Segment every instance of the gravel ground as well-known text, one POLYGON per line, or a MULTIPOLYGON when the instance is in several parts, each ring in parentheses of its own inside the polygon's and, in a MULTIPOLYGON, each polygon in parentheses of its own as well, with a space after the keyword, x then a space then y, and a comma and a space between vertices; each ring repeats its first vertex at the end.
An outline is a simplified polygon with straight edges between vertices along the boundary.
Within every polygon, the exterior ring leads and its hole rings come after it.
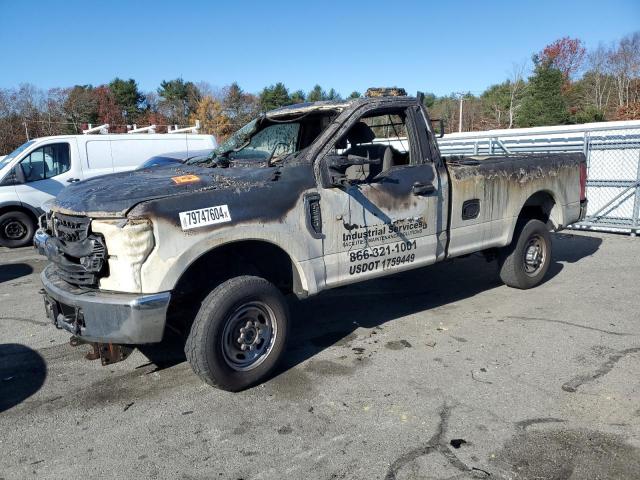
POLYGON ((192 373, 175 342, 142 352, 136 351, 126 361, 106 367, 83 359, 87 346, 70 347, 67 334, 50 326, 44 316, 38 275, 46 263, 30 249, 0 251, 0 479, 34 478, 285 479, 417 479, 436 478, 591 479, 640 478, 640 239, 606 234, 554 234, 554 260, 545 283, 527 292, 511 289, 497 282, 495 266, 476 256, 332 291, 291 306, 295 321, 290 348, 280 372, 266 384, 238 394, 217 391, 201 383, 192 373))

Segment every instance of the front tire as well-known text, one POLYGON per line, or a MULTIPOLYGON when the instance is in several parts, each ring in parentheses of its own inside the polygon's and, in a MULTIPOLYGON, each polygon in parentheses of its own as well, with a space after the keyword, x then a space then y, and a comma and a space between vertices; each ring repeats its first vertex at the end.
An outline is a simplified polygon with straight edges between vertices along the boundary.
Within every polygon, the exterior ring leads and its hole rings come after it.
POLYGON ((35 233, 35 224, 32 218, 26 213, 18 211, 11 211, 0 215, 0 246, 14 248, 30 245, 35 233))
POLYGON ((238 391, 250 387, 267 379, 277 365, 285 349, 289 325, 287 304, 281 292, 272 284, 263 278, 244 275, 227 280, 214 289, 204 300, 191 328, 185 347, 186 356, 195 373, 211 386, 230 391, 238 391))
POLYGON ((518 222, 512 243, 500 251, 498 256, 499 274, 502 281, 510 287, 521 289, 527 289, 537 286, 543 279, 549 267, 551 259, 551 239, 546 224, 535 218, 518 222))

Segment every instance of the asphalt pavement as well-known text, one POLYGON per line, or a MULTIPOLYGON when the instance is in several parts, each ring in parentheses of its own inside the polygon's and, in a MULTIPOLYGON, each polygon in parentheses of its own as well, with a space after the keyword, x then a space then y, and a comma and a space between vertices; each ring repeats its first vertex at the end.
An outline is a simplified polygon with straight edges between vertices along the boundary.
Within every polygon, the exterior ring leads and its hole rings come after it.
POLYGON ((495 265, 475 256, 331 291, 303 302, 290 302, 295 325, 285 363, 273 380, 242 393, 221 392, 204 384, 190 371, 177 340, 133 353, 126 361, 106 367, 84 358, 88 346, 70 347, 68 334, 53 327, 44 316, 39 275, 46 262, 31 249, 0 250, 0 479, 45 478, 260 479, 629 479, 640 479, 640 239, 621 235, 573 232, 553 234, 553 261, 545 283, 534 289, 519 292, 498 282, 495 265))

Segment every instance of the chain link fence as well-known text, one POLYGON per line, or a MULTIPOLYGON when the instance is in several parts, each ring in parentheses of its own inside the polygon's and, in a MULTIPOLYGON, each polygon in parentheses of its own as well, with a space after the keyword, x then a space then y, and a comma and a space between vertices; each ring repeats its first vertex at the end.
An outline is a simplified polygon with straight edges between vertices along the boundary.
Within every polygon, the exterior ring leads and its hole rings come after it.
POLYGON ((560 127, 538 127, 534 128, 483 132, 474 132, 447 135, 437 141, 443 155, 487 155, 519 153, 566 152, 582 151, 587 159, 588 172, 587 187, 588 208, 586 219, 570 228, 623 232, 636 236, 640 230, 640 121, 626 121, 560 127))

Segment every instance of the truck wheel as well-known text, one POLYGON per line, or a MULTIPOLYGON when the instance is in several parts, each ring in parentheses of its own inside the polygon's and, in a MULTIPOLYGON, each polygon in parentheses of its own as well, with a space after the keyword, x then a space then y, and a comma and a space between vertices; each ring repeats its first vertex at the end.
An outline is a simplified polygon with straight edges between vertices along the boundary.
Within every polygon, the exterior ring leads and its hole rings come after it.
POLYGON ((276 366, 285 348, 288 330, 288 308, 282 293, 272 284, 263 278, 245 275, 232 278, 219 285, 204 300, 191 328, 185 347, 186 356, 195 373, 210 385, 229 391, 239 391, 265 380, 276 366))
POLYGON ((0 246, 8 247, 12 248, 25 246, 29 245, 33 238, 35 231, 35 224, 31 217, 26 213, 18 211, 12 211, 0 215, 0 246))
POLYGON ((529 219, 517 224, 512 243, 501 250, 498 256, 499 272, 501 280, 508 286, 521 289, 531 288, 539 284, 544 277, 549 267, 551 258, 551 241, 549 232, 545 223, 536 219, 529 219))

